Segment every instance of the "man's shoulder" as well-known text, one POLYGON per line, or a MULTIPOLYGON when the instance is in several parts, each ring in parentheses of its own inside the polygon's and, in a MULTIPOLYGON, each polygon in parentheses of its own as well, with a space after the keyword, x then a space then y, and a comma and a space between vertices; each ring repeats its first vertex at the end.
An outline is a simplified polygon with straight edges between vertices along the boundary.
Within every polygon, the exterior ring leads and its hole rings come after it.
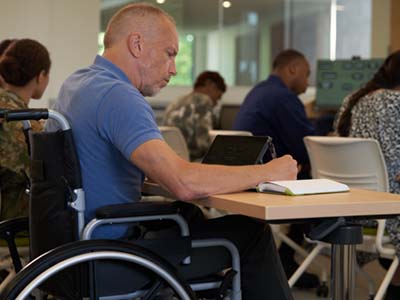
POLYGON ((267 103, 273 103, 279 101, 283 99, 290 98, 294 96, 293 92, 286 88, 279 85, 274 84, 266 80, 259 83, 251 89, 246 98, 252 101, 267 103))
POLYGON ((210 98, 206 95, 199 93, 190 93, 175 100, 168 105, 166 111, 183 110, 181 109, 195 110, 198 108, 211 107, 212 109, 212 103, 210 98))
POLYGON ((191 101, 195 104, 197 105, 206 106, 212 106, 212 101, 208 95, 200 93, 192 93, 190 96, 191 101))
POLYGON ((136 88, 132 84, 111 75, 101 70, 96 70, 89 67, 78 70, 72 74, 64 83, 60 91, 59 97, 59 101, 64 101, 69 98, 73 100, 74 98, 79 99, 78 103, 85 99, 93 104, 97 104, 106 100, 119 101, 122 106, 125 98, 129 102, 141 100, 145 102, 144 98, 136 88))

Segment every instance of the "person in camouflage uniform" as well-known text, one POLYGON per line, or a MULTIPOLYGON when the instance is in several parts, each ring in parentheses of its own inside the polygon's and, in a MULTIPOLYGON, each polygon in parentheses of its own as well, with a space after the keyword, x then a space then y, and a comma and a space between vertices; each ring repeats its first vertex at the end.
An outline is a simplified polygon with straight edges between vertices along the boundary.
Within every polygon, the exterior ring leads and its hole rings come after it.
MULTIPOLYGON (((12 43, 0 58, 0 75, 3 79, 5 83, 5 87, 0 90, 0 109, 12 110, 15 109, 27 109, 30 98, 39 99, 47 86, 49 78, 50 62, 49 54, 46 48, 36 41, 27 39, 22 39, 12 43)), ((22 122, 6 122, 0 118, 0 185, 1 195, 0 220, 4 220, 20 216, 24 216, 28 215, 28 197, 25 192, 27 187, 29 170, 29 157, 25 140, 22 122)), ((31 122, 33 130, 41 130, 41 125, 37 122, 31 122)))
POLYGON ((191 160, 195 160, 201 158, 208 149, 210 142, 209 130, 214 129, 215 117, 213 113, 213 109, 226 90, 226 85, 219 73, 210 71, 205 71, 198 76, 194 85, 194 89, 191 93, 180 98, 168 105, 165 112, 163 123, 166 126, 174 126, 180 129, 187 142, 191 160))

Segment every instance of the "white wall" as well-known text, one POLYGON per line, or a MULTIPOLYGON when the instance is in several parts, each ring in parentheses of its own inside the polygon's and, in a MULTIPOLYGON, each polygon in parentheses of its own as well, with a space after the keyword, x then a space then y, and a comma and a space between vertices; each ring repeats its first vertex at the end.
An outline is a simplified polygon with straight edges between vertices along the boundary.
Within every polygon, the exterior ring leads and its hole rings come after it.
POLYGON ((371 57, 380 57, 385 58, 389 54, 390 38, 390 27, 391 7, 390 0, 372 0, 372 8, 371 41, 371 57))
POLYGON ((0 0, 0 40, 7 38, 29 38, 36 39, 46 46, 50 53, 52 61, 52 66, 50 76, 50 83, 42 99, 38 101, 31 101, 31 107, 44 107, 48 105, 49 99, 53 99, 57 96, 60 86, 67 76, 77 69, 88 65, 92 62, 97 51, 97 39, 100 23, 100 0, 70 0, 66 1, 56 0, 0 0))

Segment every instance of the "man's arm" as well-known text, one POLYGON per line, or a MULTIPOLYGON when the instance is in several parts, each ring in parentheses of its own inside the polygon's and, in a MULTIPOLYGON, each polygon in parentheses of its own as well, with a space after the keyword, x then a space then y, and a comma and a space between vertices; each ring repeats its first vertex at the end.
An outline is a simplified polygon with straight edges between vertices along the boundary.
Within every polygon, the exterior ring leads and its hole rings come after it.
POLYGON ((158 140, 151 140, 144 143, 131 153, 131 161, 157 183, 181 200, 189 200, 208 196, 214 194, 241 191, 250 188, 254 188, 259 182, 274 180, 287 180, 296 179, 297 170, 296 166, 297 162, 287 155, 263 165, 239 166, 208 165, 188 162, 179 157, 164 141, 158 140))

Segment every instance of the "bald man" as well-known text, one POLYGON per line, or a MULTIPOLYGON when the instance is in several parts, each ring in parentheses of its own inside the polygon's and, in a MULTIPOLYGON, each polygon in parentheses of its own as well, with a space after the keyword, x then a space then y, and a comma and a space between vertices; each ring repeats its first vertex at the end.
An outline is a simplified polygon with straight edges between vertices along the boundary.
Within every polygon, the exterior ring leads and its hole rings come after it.
MULTIPOLYGON (((136 3, 122 8, 110 21, 105 36, 105 53, 101 56, 97 56, 93 64, 74 73, 64 82, 54 108, 65 115, 71 123, 82 170, 83 183, 86 193, 86 222, 94 217, 96 208, 103 205, 127 203, 140 200, 143 177, 148 176, 178 198, 187 201, 219 193, 226 193, 248 189, 263 181, 296 178, 296 162, 288 155, 263 165, 233 167, 190 163, 180 158, 164 141, 155 121, 153 111, 143 96, 153 96, 169 83, 170 78, 176 74, 175 59, 178 52, 178 36, 173 19, 163 11, 151 5, 136 3)), ((263 223, 243 216, 228 216, 220 219, 206 220, 201 217, 189 224, 193 238, 226 238, 234 242, 241 254, 243 299, 292 299, 285 275, 282 268, 269 227, 263 223)), ((198 265, 200 269, 209 268, 209 273, 220 267, 225 267, 225 262, 207 255, 197 260, 193 259, 192 265, 198 265)), ((113 226, 97 232, 97 236, 117 238, 127 236, 127 228, 113 226)), ((47 130, 54 130, 54 124, 49 122, 47 130)))

